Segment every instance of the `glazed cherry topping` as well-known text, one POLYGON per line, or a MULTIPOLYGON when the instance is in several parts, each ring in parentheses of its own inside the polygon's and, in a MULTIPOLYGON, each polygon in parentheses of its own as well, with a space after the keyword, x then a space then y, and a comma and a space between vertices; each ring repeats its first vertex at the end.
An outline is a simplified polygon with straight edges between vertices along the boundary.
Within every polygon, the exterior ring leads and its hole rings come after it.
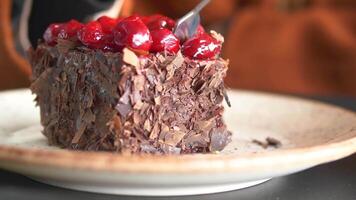
POLYGON ((58 35, 58 38, 64 39, 68 39, 73 41, 77 41, 77 33, 83 26, 84 25, 76 20, 70 20, 70 21, 64 24, 60 31, 58 35))
POLYGON ((98 20, 90 22, 84 25, 74 19, 66 23, 56 23, 50 24, 44 33, 43 37, 46 43, 52 46, 57 44, 58 38, 74 41, 78 40, 84 45, 90 48, 106 51, 116 52, 120 51, 125 47, 129 48, 142 56, 146 55, 150 52, 155 53, 161 52, 176 53, 181 49, 183 54, 192 59, 211 59, 217 56, 221 50, 221 42, 205 32, 204 28, 199 24, 195 35, 191 38, 185 41, 181 41, 174 35, 173 30, 175 25, 175 21, 168 17, 158 14, 148 16, 133 16, 125 18, 112 18, 105 16, 100 17, 98 20))
POLYGON ((190 39, 189 39, 183 44, 182 49, 183 54, 188 57, 194 59, 210 59, 214 57, 220 53, 221 49, 221 43, 216 40, 216 39, 205 33, 206 34, 198 35, 196 36, 190 39))
POLYGON ((114 35, 114 40, 115 44, 122 48, 126 46, 127 47, 136 52, 143 54, 149 51, 150 47, 151 47, 152 41, 151 35, 149 30, 147 27, 138 16, 132 16, 123 19, 117 24, 113 31, 114 35))
POLYGON ((175 21, 172 19, 168 17, 162 15, 156 14, 154 15, 141 17, 142 20, 147 26, 150 30, 160 29, 165 28, 170 30, 174 30, 173 29, 175 25, 175 21))
POLYGON ((98 49, 102 49, 105 44, 104 37, 104 33, 102 27, 100 23, 96 21, 91 21, 82 27, 78 32, 78 37, 79 39, 82 43, 90 48, 98 49))
POLYGON ((63 24, 61 23, 53 23, 48 26, 48 27, 45 31, 43 35, 43 38, 48 45, 55 46, 53 45, 57 44, 57 38, 59 33, 63 26, 63 24))
POLYGON ((117 19, 105 16, 101 16, 103 17, 98 18, 98 20, 97 20, 101 25, 104 32, 105 33, 107 34, 112 33, 113 30, 117 24, 120 20, 121 19, 117 19))
POLYGON ((120 50, 120 49, 114 42, 114 37, 113 30, 121 19, 122 18, 116 18, 118 19, 108 17, 106 16, 101 16, 97 21, 101 24, 103 32, 104 32, 104 36, 103 41, 104 39, 104 44, 102 48, 102 50, 106 51, 110 51, 115 52, 120 50))
POLYGON ((152 52, 161 52, 166 51, 172 53, 177 53, 180 47, 180 43, 178 39, 170 30, 166 29, 155 29, 157 30, 152 30, 151 33, 153 42, 151 47, 150 50, 152 52))

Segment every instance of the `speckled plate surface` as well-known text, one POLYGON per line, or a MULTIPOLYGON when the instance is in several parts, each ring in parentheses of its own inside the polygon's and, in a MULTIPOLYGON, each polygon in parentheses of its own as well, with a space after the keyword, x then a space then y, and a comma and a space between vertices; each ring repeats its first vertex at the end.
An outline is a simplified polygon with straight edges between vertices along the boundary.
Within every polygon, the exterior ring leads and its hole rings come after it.
POLYGON ((103 193, 153 196, 198 194, 219 192, 243 188, 260 183, 270 178, 286 175, 324 163, 343 158, 356 152, 356 115, 350 111, 320 103, 282 96, 244 91, 228 91, 233 107, 227 108, 224 117, 229 129, 233 132, 233 140, 224 151, 218 154, 204 154, 169 156, 123 156, 118 154, 91 152, 77 152, 59 149, 47 145, 46 139, 42 136, 38 110, 33 103, 34 96, 27 90, 15 90, 0 93, 0 167, 5 169, 23 174, 33 179, 50 184, 72 189, 103 193), (263 140, 267 137, 272 137, 281 141, 283 145, 279 148, 270 147, 265 149, 250 141, 254 139, 263 140))

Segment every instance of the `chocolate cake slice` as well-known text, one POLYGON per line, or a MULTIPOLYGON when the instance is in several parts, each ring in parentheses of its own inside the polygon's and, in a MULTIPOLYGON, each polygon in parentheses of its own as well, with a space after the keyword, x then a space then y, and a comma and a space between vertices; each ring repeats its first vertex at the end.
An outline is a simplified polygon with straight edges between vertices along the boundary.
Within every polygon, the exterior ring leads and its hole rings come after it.
MULTIPOLYGON (((175 37, 173 42, 167 38, 172 38, 171 30, 166 27, 150 30, 149 24, 153 22, 148 16, 135 19, 128 18, 116 20, 111 31, 105 33, 104 28, 109 18, 104 22, 99 23, 94 32, 103 34, 102 38, 97 39, 97 34, 92 39, 87 31, 93 31, 90 23, 83 25, 79 23, 71 26, 72 21, 65 24, 52 24, 47 30, 44 37, 45 41, 41 41, 36 49, 30 50, 30 59, 33 71, 31 89, 37 96, 36 101, 40 108, 41 122, 44 128, 43 133, 48 138, 49 144, 71 149, 98 151, 112 151, 126 153, 181 154, 202 152, 203 153, 221 151, 230 140, 231 134, 227 129, 222 119, 223 109, 222 103, 226 94, 223 80, 226 74, 228 62, 219 57, 214 44, 222 44, 222 38, 216 33, 202 33, 187 41, 182 42, 175 37), (132 38, 127 30, 123 32, 123 27, 133 20, 147 27, 149 35, 148 39, 149 47, 135 45, 132 38), (144 23, 147 18, 152 21, 144 23), (70 34, 73 29, 76 34, 70 34), (110 41, 115 41, 113 45, 110 41)), ((170 20, 169 18, 161 16, 160 20, 170 20)), ((136 34, 143 30, 134 30, 136 34)))

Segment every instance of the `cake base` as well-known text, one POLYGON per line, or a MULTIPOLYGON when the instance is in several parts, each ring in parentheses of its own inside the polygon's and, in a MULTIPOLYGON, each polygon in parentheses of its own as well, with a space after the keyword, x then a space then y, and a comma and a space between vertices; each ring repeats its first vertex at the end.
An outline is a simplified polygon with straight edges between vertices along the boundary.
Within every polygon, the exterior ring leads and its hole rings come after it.
POLYGON ((36 181, 51 185, 68 189, 95 193, 110 194, 119 195, 142 196, 177 196, 194 195, 209 194, 229 191, 242 189, 251 187, 265 182, 271 179, 266 179, 246 182, 236 183, 217 184, 201 185, 180 185, 166 186, 150 184, 139 186, 132 187, 125 185, 109 185, 97 183, 98 184, 90 184, 71 182, 44 179, 28 177, 36 181))

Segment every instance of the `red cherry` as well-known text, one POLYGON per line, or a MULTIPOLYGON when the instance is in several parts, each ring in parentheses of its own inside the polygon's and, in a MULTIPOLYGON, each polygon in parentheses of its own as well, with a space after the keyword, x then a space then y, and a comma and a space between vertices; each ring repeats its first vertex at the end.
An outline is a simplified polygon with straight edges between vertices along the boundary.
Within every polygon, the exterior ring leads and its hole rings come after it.
POLYGON ((172 19, 168 17, 162 15, 156 14, 154 15, 143 17, 141 17, 142 20, 147 26, 150 30, 160 29, 165 28, 171 30, 173 29, 175 25, 175 21, 172 19))
POLYGON ((67 39, 75 41, 77 40, 77 33, 83 26, 84 25, 76 20, 70 20, 70 21, 64 24, 62 29, 60 31, 58 35, 58 38, 65 39, 67 39))
POLYGON ((100 23, 96 21, 91 21, 82 27, 78 32, 78 37, 79 39, 82 43, 90 48, 102 49, 105 44, 104 37, 104 33, 100 23))
POLYGON ((188 40, 183 44, 182 49, 183 54, 188 57, 194 59, 210 59, 214 57, 220 53, 221 49, 221 43, 216 40, 216 39, 207 34, 201 34, 203 35, 198 35, 188 40))
POLYGON ((97 21, 101 24, 104 34, 104 44, 102 48, 101 49, 105 51, 110 51, 115 52, 119 50, 121 49, 114 43, 114 37, 113 30, 117 24, 118 22, 122 20, 122 18, 112 18, 105 16, 101 16, 97 21))
POLYGON ((112 34, 105 34, 103 40, 103 46, 100 48, 104 51, 116 52, 122 50, 122 47, 120 47, 114 43, 114 35, 112 34))
POLYGON ((97 21, 101 24, 101 25, 104 32, 105 33, 111 33, 112 31, 115 27, 119 21, 119 19, 116 19, 105 16, 100 17, 97 21))
POLYGON ((177 53, 180 47, 179 44, 180 43, 178 39, 170 30, 166 29, 155 29, 157 30, 152 30, 151 33, 153 42, 150 51, 153 52, 159 52, 166 51, 172 53, 177 53))
POLYGON ((132 16, 121 20, 116 26, 113 31, 114 35, 114 40, 115 44, 122 48, 126 46, 127 47, 134 51, 143 53, 149 51, 150 47, 152 43, 152 39, 150 33, 150 32, 147 27, 138 16, 132 16))
POLYGON ((63 24, 61 23, 53 23, 48 26, 43 35, 43 37, 45 41, 48 45, 55 46, 53 45, 57 44, 57 38, 60 31, 63 28, 63 24))

